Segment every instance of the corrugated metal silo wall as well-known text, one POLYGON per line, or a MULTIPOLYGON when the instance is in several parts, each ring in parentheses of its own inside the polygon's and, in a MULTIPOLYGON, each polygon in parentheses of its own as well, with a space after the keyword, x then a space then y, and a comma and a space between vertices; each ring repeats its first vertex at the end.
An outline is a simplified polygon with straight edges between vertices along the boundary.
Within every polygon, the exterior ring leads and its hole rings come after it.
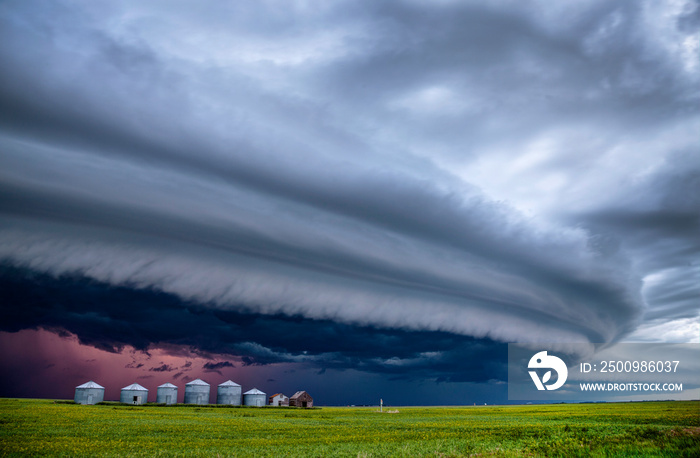
POLYGON ((219 386, 217 392, 217 404, 236 405, 241 405, 241 394, 242 390, 241 387, 227 386, 219 386))
POLYGON ((122 390, 120 396, 120 402, 122 403, 138 405, 147 403, 148 391, 134 390, 122 390))
POLYGON ((157 390, 157 395, 156 402, 163 404, 177 404, 177 395, 178 389, 170 387, 159 387, 157 390))
POLYGON ((201 385, 187 385, 185 389, 185 395, 184 404, 209 404, 210 387, 201 385))
POLYGON ((248 394, 243 396, 244 405, 249 406, 265 406, 267 403, 267 394, 248 394))
POLYGON ((94 388, 76 388, 74 402, 81 404, 95 404, 104 400, 104 389, 94 388))

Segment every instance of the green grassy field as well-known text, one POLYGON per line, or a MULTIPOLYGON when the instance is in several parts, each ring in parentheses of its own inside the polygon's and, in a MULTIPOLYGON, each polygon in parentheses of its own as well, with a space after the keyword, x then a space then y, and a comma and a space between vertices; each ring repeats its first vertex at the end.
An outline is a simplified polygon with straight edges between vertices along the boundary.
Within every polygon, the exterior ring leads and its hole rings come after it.
POLYGON ((587 456, 700 456, 700 402, 654 402, 644 403, 482 407, 432 407, 398 408, 399 413, 380 413, 371 408, 327 408, 308 410, 277 408, 224 408, 181 406, 150 406, 138 407, 115 405, 83 406, 43 400, 0 399, 0 456, 11 456, 346 456, 363 457, 394 456, 587 456))

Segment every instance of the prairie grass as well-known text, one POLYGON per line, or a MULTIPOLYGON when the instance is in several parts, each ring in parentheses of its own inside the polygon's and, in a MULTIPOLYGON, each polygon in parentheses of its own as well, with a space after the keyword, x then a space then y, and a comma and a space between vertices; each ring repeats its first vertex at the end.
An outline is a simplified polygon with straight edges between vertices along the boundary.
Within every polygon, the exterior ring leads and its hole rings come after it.
POLYGON ((127 406, 116 404, 89 406, 54 402, 50 400, 0 399, 0 456, 248 456, 271 457, 297 456, 398 457, 429 456, 439 457, 578 456, 641 456, 700 457, 700 402, 664 402, 466 407, 401 407, 398 413, 388 415, 376 412, 374 408, 327 408, 308 410, 281 408, 227 408, 164 406, 127 406))

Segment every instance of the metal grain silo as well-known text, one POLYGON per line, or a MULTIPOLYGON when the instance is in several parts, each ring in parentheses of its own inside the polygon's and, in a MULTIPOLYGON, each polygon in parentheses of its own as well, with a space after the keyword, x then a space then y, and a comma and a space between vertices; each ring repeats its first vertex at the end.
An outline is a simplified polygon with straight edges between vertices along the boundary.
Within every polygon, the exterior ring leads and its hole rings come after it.
POLYGON ((209 403, 210 388, 209 384, 200 379, 196 379, 186 384, 184 403, 187 404, 200 404, 204 405, 209 403))
POLYGON ((145 404, 147 401, 148 394, 148 390, 144 387, 136 383, 135 383, 126 387, 122 388, 120 398, 120 402, 122 403, 138 405, 145 404))
POLYGON ((90 381, 76 387, 74 401, 79 404, 86 404, 93 405, 104 400, 104 394, 105 388, 92 381, 90 381))
POLYGON ((177 403, 177 399, 178 387, 170 383, 166 383, 157 387, 157 397, 156 402, 162 404, 168 405, 177 403))
POLYGON ((217 404, 236 405, 241 405, 241 394, 242 390, 240 385, 230 380, 225 382, 218 385, 217 394, 217 404))
POLYGON ((254 406, 261 407, 266 405, 267 397, 265 393, 254 388, 244 393, 243 397, 243 401, 244 405, 249 406, 254 406))

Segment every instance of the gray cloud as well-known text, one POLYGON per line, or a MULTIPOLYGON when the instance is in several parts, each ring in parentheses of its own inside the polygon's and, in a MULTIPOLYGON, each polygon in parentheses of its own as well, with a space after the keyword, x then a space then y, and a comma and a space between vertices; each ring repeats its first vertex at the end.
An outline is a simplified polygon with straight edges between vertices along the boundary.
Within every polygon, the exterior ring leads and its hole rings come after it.
POLYGON ((591 231, 603 234, 609 239, 614 239, 621 248, 633 254, 638 270, 647 273, 642 291, 646 308, 644 316, 646 320, 655 321, 662 327, 666 321, 677 320, 682 323, 689 318, 697 318, 700 293, 698 254, 700 250, 700 199, 700 161, 696 152, 686 151, 668 155, 662 166, 595 211, 574 217, 589 226, 591 231))
POLYGON ((0 8, 0 104, 2 167, 0 171, 0 256, 8 263, 56 275, 77 272, 105 283, 164 291, 215 309, 301 316, 366 326, 447 332, 508 342, 527 340, 613 342, 651 321, 664 323, 696 317, 698 202, 698 71, 696 3, 588 2, 563 8, 545 2, 524 6, 518 2, 421 4, 409 1, 385 4, 346 2, 310 10, 290 1, 263 6, 210 4, 208 8, 125 2, 98 9, 90 4, 5 2, 0 8))

